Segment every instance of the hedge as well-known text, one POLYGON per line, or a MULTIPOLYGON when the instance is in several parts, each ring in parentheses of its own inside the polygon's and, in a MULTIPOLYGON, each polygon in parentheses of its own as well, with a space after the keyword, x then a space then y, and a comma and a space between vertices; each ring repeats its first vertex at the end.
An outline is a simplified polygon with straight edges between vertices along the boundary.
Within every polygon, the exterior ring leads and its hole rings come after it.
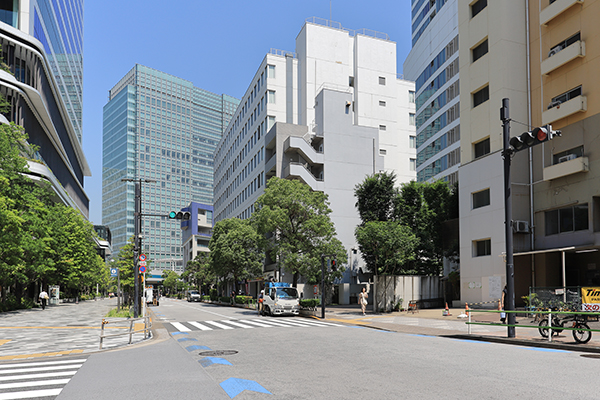
POLYGON ((303 308, 314 308, 319 306, 320 304, 320 299, 316 298, 317 299, 301 299, 299 302, 300 306, 303 308))

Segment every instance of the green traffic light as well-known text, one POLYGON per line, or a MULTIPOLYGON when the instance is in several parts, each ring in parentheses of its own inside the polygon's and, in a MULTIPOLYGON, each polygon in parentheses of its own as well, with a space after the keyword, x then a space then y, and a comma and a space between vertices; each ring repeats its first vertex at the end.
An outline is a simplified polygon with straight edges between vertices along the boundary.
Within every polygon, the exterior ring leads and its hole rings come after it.
POLYGON ((169 218, 171 219, 175 219, 176 217, 176 212, 172 211, 169 214, 169 218))

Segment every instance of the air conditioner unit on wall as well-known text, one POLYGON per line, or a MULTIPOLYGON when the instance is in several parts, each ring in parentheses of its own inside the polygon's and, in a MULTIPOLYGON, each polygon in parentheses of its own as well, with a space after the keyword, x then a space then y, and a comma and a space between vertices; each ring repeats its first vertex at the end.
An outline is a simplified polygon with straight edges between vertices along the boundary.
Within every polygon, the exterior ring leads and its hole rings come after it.
POLYGON ((530 232, 529 227, 529 222, 527 221, 514 221, 513 224, 513 231, 516 233, 528 233, 530 232))
POLYGON ((558 163, 560 163, 572 160, 573 159, 577 158, 576 154, 568 154, 568 155, 561 157, 558 159, 558 163))
POLYGON ((562 50, 563 49, 563 45, 561 44, 551 49, 548 55, 548 57, 550 57, 556 54, 562 50))

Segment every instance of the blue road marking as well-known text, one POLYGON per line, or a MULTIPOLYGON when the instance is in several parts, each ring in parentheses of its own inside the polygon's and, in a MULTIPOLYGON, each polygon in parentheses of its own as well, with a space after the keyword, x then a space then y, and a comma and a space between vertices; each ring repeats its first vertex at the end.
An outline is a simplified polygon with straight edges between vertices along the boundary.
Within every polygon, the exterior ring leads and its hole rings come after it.
POLYGON ((230 362, 225 359, 217 357, 206 357, 198 362, 204 367, 207 367, 214 364, 231 365, 232 365, 230 362))
POLYGON ((409 336, 424 337, 434 337, 432 336, 420 334, 406 334, 409 336))
POLYGON ((192 345, 191 346, 187 346, 186 349, 189 352, 196 350, 201 350, 199 349, 206 350, 210 350, 210 348, 206 346, 192 345))
POLYGON ((220 385, 230 398, 233 398, 245 390, 255 391, 261 393, 272 394, 258 383, 254 381, 236 378, 230 378, 220 383, 220 385))
POLYGON ((172 332, 171 335, 188 335, 188 333, 186 332, 172 332))
POLYGON ((477 344, 484 343, 488 343, 484 341, 471 340, 463 339, 452 339, 455 340, 468 343, 479 343, 477 344))
POLYGON ((528 350, 529 350, 545 352, 554 352, 569 353, 570 351, 563 350, 557 349, 544 348, 532 347, 523 347, 528 350))
POLYGON ((177 339, 178 342, 189 341, 196 341, 198 340, 194 338, 190 338, 184 337, 185 338, 177 339))

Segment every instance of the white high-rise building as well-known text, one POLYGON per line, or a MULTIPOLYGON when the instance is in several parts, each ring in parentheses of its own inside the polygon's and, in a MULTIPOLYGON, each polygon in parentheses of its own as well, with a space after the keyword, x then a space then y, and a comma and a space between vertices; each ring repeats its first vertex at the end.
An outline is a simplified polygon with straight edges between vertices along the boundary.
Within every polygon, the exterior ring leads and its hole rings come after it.
POLYGON ((457 0, 440 0, 436 1, 412 1, 412 39, 413 47, 404 63, 404 74, 406 78, 415 81, 416 101, 416 114, 415 118, 416 130, 417 162, 417 181, 422 182, 443 179, 452 184, 457 181, 460 161, 460 127, 458 27, 458 11, 457 0))
MULTIPOLYGON (((396 172, 398 183, 414 180, 416 175, 415 136, 411 120, 414 116, 414 83, 397 77, 396 44, 385 34, 372 31, 353 31, 312 18, 307 20, 296 39, 296 52, 270 51, 264 58, 240 103, 215 152, 215 220, 219 221, 230 217, 249 218, 254 209, 254 203, 263 192, 267 180, 273 176, 300 180, 329 195, 332 217, 339 238, 347 250, 350 265, 343 280, 349 284, 365 278, 361 273, 362 262, 353 233, 360 220, 355 206, 354 187, 370 174, 381 171, 396 172)), ((350 292, 340 293, 340 302, 348 302, 350 292)), ((287 276, 275 278, 286 280, 287 276)))

